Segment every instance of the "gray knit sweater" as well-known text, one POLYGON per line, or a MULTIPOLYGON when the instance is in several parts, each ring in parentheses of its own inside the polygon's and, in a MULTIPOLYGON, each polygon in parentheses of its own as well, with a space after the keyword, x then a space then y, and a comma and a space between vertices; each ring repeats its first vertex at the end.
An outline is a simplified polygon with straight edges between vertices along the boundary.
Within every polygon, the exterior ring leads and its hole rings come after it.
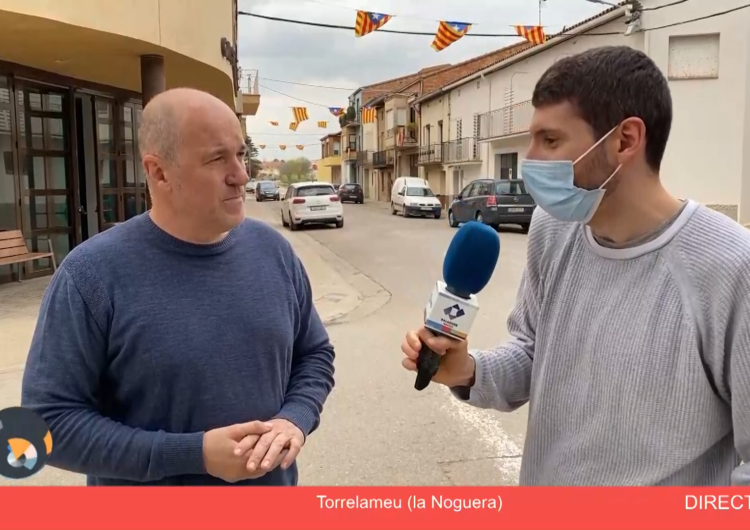
POLYGON ((586 227, 558 222, 537 208, 528 239, 528 260, 508 326, 513 339, 492 349, 473 353, 477 362, 476 382, 467 402, 478 407, 511 411, 529 402, 529 415, 520 480, 521 485, 750 485, 750 457, 750 232, 724 216, 690 201, 673 224, 655 239, 634 248, 616 249, 600 246, 586 227))

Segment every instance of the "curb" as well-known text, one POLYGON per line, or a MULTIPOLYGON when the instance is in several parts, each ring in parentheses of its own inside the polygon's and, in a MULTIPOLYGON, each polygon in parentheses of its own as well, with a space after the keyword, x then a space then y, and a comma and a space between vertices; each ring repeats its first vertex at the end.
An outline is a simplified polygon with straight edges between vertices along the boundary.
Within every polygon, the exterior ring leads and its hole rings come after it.
POLYGON ((310 235, 302 233, 296 235, 304 239, 307 244, 330 266, 360 295, 360 301, 354 308, 341 314, 328 318, 324 323, 328 326, 349 323, 360 320, 371 315, 389 303, 392 296, 390 292, 372 278, 350 264, 342 257, 310 235))

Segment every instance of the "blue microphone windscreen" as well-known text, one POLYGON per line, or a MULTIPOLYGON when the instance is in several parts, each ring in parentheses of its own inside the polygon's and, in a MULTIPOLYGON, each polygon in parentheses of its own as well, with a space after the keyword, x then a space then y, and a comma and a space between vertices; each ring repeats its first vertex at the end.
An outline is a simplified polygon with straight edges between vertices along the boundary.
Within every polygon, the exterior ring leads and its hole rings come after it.
POLYGON ((444 260, 443 269, 443 278, 448 287, 455 292, 466 295, 479 293, 489 282, 493 273, 499 257, 500 249, 500 239, 496 231, 492 228, 476 221, 472 221, 463 225, 455 235, 449 247, 444 260))

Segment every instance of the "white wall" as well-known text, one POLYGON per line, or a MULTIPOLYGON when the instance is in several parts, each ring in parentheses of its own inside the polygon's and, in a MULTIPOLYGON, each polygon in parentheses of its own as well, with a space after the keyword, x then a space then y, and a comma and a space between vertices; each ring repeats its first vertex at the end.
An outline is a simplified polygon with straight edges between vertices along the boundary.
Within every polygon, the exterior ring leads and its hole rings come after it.
MULTIPOLYGON (((750 223, 750 148, 748 98, 748 73, 750 66, 750 10, 746 9, 722 16, 664 29, 646 32, 646 51, 662 70, 665 75, 669 75, 670 47, 674 58, 676 50, 675 41, 670 45, 670 36, 682 36, 719 34, 718 78, 708 79, 669 79, 674 106, 674 119, 670 139, 661 172, 663 180, 672 193, 681 197, 690 197, 735 217, 737 208, 741 209, 740 222, 750 223)), ((746 4, 746 0, 712 0, 704 2, 693 2, 644 13, 643 23, 645 28, 657 27, 679 20, 688 20, 723 11, 746 4)), ((648 5, 664 4, 665 0, 651 0, 648 5)))

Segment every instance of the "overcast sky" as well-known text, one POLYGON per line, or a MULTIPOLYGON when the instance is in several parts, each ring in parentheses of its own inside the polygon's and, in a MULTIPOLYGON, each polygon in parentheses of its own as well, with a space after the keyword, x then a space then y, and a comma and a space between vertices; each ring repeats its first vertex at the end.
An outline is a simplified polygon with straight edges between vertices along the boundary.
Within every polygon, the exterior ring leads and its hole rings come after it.
MULTIPOLYGON (((257 116, 247 118, 247 129, 256 144, 268 145, 260 154, 260 159, 307 157, 314 160, 320 157, 319 137, 339 130, 338 121, 326 110, 328 106, 347 107, 347 97, 360 86, 408 74, 429 66, 458 62, 501 48, 519 40, 514 38, 465 37, 439 53, 431 48, 432 37, 375 33, 358 38, 350 31, 301 26, 239 15, 239 54, 241 67, 259 70, 261 101, 257 116), (300 124, 295 134, 288 129, 293 120, 291 106, 308 107, 309 120, 300 124), (341 90, 301 86, 273 80, 346 88, 341 90), (328 130, 317 129, 317 120, 328 120, 328 130), (320 105, 302 102, 277 94, 273 90, 320 105), (301 152, 295 148, 295 144, 309 144, 301 152), (287 151, 278 150, 278 144, 287 144, 287 151), (270 126, 269 120, 279 121, 279 127, 270 126)), ((358 9, 395 15, 383 29, 435 32, 439 20, 473 23, 471 33, 510 33, 514 24, 536 25, 539 17, 538 0, 239 0, 239 9, 243 11, 298 20, 353 26, 358 9)), ((542 22, 549 34, 555 32, 608 8, 584 0, 547 0, 542 12, 542 22)))

